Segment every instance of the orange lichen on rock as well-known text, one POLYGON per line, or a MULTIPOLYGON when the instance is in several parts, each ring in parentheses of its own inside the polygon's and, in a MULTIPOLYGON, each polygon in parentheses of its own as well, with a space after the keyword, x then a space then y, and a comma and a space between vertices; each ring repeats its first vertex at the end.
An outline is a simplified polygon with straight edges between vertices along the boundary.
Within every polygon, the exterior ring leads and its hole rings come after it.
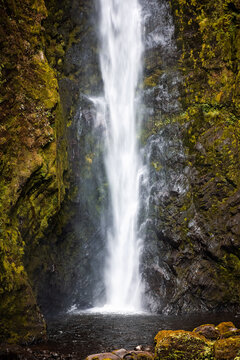
POLYGON ((234 337, 232 338, 223 339, 217 340, 214 344, 214 359, 219 360, 231 360, 233 359, 239 354, 240 350, 240 337, 234 337))
POLYGON ((220 331, 221 335, 227 332, 232 331, 236 331, 237 329, 235 325, 231 322, 221 322, 220 324, 215 327, 220 331))

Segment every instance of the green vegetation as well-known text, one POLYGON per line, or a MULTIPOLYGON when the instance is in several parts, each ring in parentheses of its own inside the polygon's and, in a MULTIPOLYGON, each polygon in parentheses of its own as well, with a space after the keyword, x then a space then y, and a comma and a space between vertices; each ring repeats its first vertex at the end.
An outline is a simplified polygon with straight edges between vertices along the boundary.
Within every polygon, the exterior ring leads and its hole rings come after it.
MULTIPOLYGON (((183 131, 185 150, 189 160, 188 165, 195 175, 191 180, 191 187, 189 203, 185 203, 183 211, 191 206, 191 197, 199 220, 209 240, 209 245, 212 241, 219 244, 218 250, 213 255, 216 259, 215 265, 211 269, 212 276, 217 285, 212 300, 240 304, 239 267, 239 260, 238 241, 240 233, 237 207, 239 206, 238 195, 240 184, 239 146, 240 134, 240 89, 239 85, 240 71, 240 6, 238 1, 222 0, 217 2, 210 0, 202 2, 194 0, 171 0, 175 20, 177 41, 181 54, 179 66, 183 79, 183 85, 180 98, 183 108, 183 113, 176 119, 183 125, 183 131), (223 243, 228 245, 230 249, 219 250, 223 243), (234 241, 236 246, 232 245, 234 241)), ((191 212, 185 215, 190 220, 192 216, 191 212)))
POLYGON ((1 25, 0 29, 2 50, 0 56, 0 111, 2 116, 0 127, 0 155, 1 159, 0 166, 1 175, 0 184, 0 306, 0 341, 7 339, 11 342, 24 341, 45 337, 45 324, 36 305, 36 300, 24 267, 23 257, 26 250, 43 237, 48 228, 52 218, 57 214, 64 196, 66 185, 63 181, 63 172, 67 166, 63 119, 59 103, 58 86, 55 72, 49 65, 44 54, 43 47, 41 22, 48 14, 43 0, 39 1, 17 1, 3 0, 0 6, 1 25))

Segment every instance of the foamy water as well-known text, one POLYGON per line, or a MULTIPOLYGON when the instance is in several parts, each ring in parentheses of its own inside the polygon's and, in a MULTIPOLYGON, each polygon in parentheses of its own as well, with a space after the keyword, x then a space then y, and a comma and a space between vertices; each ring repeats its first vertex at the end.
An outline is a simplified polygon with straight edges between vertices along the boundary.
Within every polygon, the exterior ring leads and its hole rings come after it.
POLYGON ((141 310, 141 280, 139 272, 141 241, 137 235, 137 223, 139 207, 139 176, 142 166, 137 136, 140 126, 140 121, 138 113, 137 89, 142 71, 142 56, 143 50, 141 9, 138 0, 100 0, 100 7, 101 11, 99 27, 101 72, 104 86, 104 97, 99 99, 101 106, 96 106, 97 114, 97 120, 103 122, 106 129, 105 148, 105 165, 110 195, 112 219, 107 232, 107 242, 108 254, 106 258, 105 273, 106 303, 102 311, 119 313, 120 312, 136 312, 141 310))

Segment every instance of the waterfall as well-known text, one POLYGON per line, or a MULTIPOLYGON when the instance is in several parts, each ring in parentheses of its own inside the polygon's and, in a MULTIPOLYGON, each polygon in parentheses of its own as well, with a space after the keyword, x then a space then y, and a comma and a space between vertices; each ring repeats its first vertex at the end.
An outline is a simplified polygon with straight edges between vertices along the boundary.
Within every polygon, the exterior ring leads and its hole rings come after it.
POLYGON ((100 0, 100 19, 99 26, 100 48, 100 61, 104 90, 104 112, 101 105, 101 115, 97 114, 98 119, 103 117, 106 130, 105 139, 105 166, 109 187, 111 214, 110 224, 107 231, 107 244, 108 252, 105 270, 106 304, 105 308, 115 311, 138 311, 141 307, 141 281, 139 271, 141 241, 138 236, 139 186, 142 166, 137 138, 140 128, 140 117, 138 113, 139 102, 137 98, 137 90, 142 71, 142 59, 143 49, 141 8, 138 0, 100 0))

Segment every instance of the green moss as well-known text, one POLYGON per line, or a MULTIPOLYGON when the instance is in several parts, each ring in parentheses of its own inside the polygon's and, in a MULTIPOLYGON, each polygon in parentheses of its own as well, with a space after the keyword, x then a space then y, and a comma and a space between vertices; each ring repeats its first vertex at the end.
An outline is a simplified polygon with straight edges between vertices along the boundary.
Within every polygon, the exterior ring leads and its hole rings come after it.
POLYGON ((79 33, 80 33, 82 28, 80 26, 76 26, 70 33, 69 35, 69 39, 67 47, 70 48, 73 44, 78 42, 80 37, 79 38, 79 33))
POLYGON ((163 74, 163 71, 159 69, 156 69, 155 71, 151 73, 151 75, 145 78, 144 81, 144 86, 147 87, 154 87, 158 85, 160 76, 163 74))
MULTIPOLYGON (((57 216, 65 196, 66 180, 62 177, 67 168, 66 141, 64 135, 64 121, 59 103, 58 84, 55 71, 51 68, 44 54, 43 33, 41 22, 47 15, 44 1, 17 1, 8 1, 8 8, 11 14, 5 12, 5 8, 1 8, 1 16, 3 20, 0 27, 1 38, 0 71, 0 109, 2 116, 2 122, 0 130, 2 140, 0 144, 1 169, 0 190, 0 306, 1 331, 0 341, 30 341, 34 338, 43 338, 45 333, 45 326, 36 304, 36 299, 30 285, 29 276, 26 271, 24 258, 29 252, 50 230, 53 220, 57 216), (4 85, 7 78, 8 86, 4 85)), ((64 50, 58 45, 58 56, 62 56, 64 50)))
POLYGON ((45 5, 44 0, 34 0, 32 3, 32 9, 34 9, 38 15, 41 14, 45 17, 47 17, 48 13, 45 5))
POLYGON ((214 359, 218 360, 223 359, 233 359, 239 354, 240 346, 240 338, 237 337, 235 338, 221 339, 216 341, 214 345, 214 355, 215 355, 214 359))
POLYGON ((15 292, 11 291, 9 292, 5 291, 1 298, 0 317, 0 343, 7 340, 9 343, 24 342, 26 343, 46 338, 46 327, 42 317, 36 305, 35 297, 27 281, 23 277, 15 292))
POLYGON ((163 331, 159 332, 155 338, 156 343, 155 352, 155 359, 163 360, 168 359, 177 360, 181 360, 186 358, 196 360, 200 359, 213 360, 213 350, 212 343, 208 341, 202 336, 192 332, 187 332, 182 330, 174 331, 163 331))
MULTIPOLYGON (((221 0, 216 3, 212 0, 202 1, 171 0, 176 28, 177 43, 181 53, 179 68, 184 80, 180 98, 184 110, 177 119, 182 125, 186 155, 189 156, 188 166, 192 169, 191 186, 191 197, 185 200, 180 210, 185 214, 181 224, 184 229, 184 219, 190 220, 193 216, 197 217, 200 221, 204 237, 215 244, 228 243, 234 244, 232 250, 222 247, 218 254, 219 258, 215 261, 210 259, 212 277, 215 288, 214 303, 240 304, 239 273, 239 257, 238 244, 240 230, 237 218, 239 204, 238 199, 240 172, 239 164, 240 116, 239 70, 240 56, 239 29, 239 6, 234 2, 226 0, 221 0), (191 208, 192 200, 195 212, 187 210, 191 208)), ((186 235, 182 230, 182 238, 185 239, 181 246, 183 250, 187 243, 186 235)))

